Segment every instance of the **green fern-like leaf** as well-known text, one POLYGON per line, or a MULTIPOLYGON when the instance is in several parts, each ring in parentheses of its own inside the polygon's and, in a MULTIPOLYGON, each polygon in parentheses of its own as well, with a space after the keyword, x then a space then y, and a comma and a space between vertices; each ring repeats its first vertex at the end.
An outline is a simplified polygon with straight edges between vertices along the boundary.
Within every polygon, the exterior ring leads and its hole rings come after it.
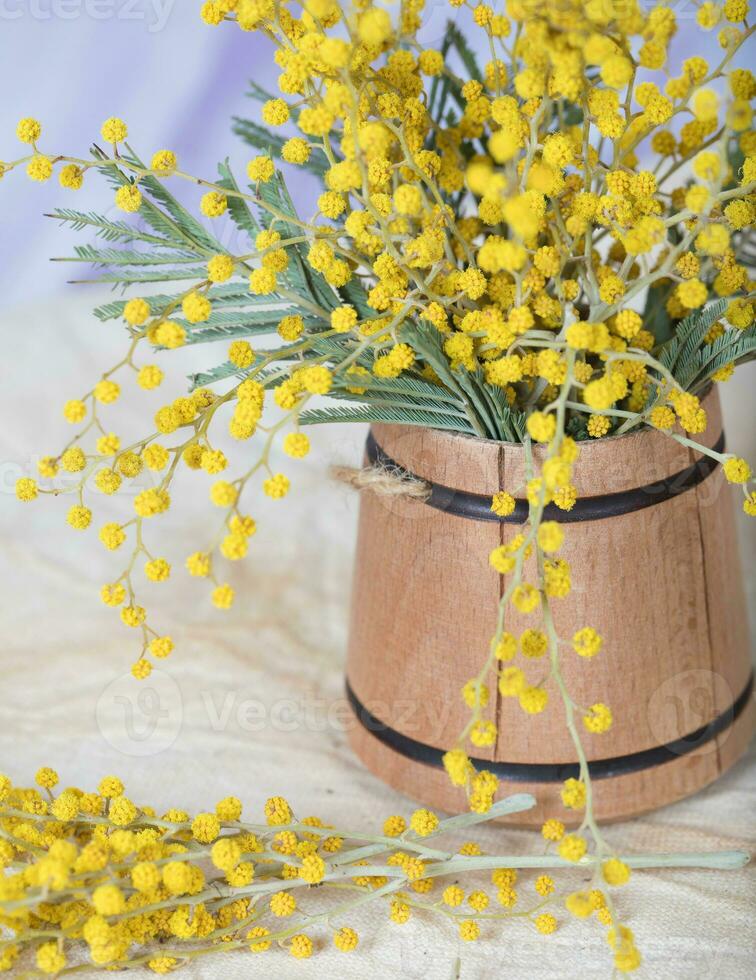
MULTIPOLYGON (((255 304, 255 300, 243 284, 237 283, 227 283, 214 286, 207 293, 208 297, 212 302, 214 312, 231 307, 261 305, 255 304)), ((182 293, 177 294, 156 294, 144 297, 149 307, 151 315, 156 315, 169 306, 180 303, 182 293)), ((111 301, 94 309, 94 315, 103 322, 121 318, 126 300, 111 301)))
POLYGON ((727 300, 721 299, 702 310, 696 311, 679 323, 672 339, 661 352, 659 360, 674 376, 682 388, 687 388, 697 370, 696 355, 711 327, 723 313, 727 304, 727 300))
POLYGON ((704 344, 695 357, 695 363, 691 365, 688 388, 694 393, 698 393, 709 384, 712 377, 717 371, 729 364, 739 365, 756 359, 756 327, 752 327, 745 331, 728 330, 711 344, 704 344))
POLYGON ((643 325, 646 330, 653 334, 656 346, 667 343, 673 335, 673 328, 672 321, 666 309, 666 302, 669 295, 669 287, 661 286, 653 286, 648 289, 645 306, 642 315, 643 325))
POLYGON ((240 382, 244 377, 244 372, 230 362, 225 362, 215 367, 189 375, 190 390, 213 385, 214 383, 236 377, 240 382))
POLYGON ((475 402, 461 382, 460 376, 452 372, 443 349, 443 341, 435 328, 430 327, 426 328, 407 322, 400 330, 401 338, 407 340, 433 370, 443 384, 451 391, 456 393, 464 404, 472 427, 477 435, 497 438, 487 426, 487 419, 479 412, 475 402))
POLYGON ((86 279, 74 279, 70 281, 77 284, 108 283, 125 288, 134 284, 152 282, 161 283, 184 280, 201 281, 207 274, 206 266, 194 266, 183 268, 173 268, 167 271, 161 268, 153 269, 135 269, 131 268, 98 274, 96 278, 86 279))
MULTIPOLYGON (((139 210, 141 217, 159 234, 171 240, 180 248, 186 248, 205 258, 222 250, 220 243, 207 233, 200 223, 172 197, 161 183, 151 176, 140 179, 140 188, 149 192, 143 195, 142 204, 139 210)), ((104 163, 101 169, 109 183, 116 188, 134 183, 132 177, 123 169, 104 163)), ((128 155, 123 158, 138 167, 145 166, 125 143, 128 155)), ((93 147, 94 158, 102 160, 105 156, 98 147, 93 147)))
MULTIPOLYGON (((196 344, 223 341, 229 342, 233 340, 249 337, 256 337, 275 333, 282 317, 289 313, 293 312, 293 308, 276 308, 217 314, 212 314, 208 321, 198 324, 190 324, 179 318, 173 317, 187 332, 187 344, 196 344)), ((304 319, 305 328, 314 332, 320 324, 316 321, 304 319)))
POLYGON ((375 310, 368 305, 366 299, 366 290, 362 288, 353 277, 346 285, 339 287, 338 292, 343 302, 352 305, 361 319, 375 317, 375 310))
MULTIPOLYGON (((151 175, 140 178, 140 188, 147 191, 154 206, 155 202, 159 203, 184 234, 188 234, 198 249, 209 255, 213 255, 223 251, 222 245, 210 232, 206 230, 197 218, 185 208, 178 201, 159 180, 151 175)), ((127 144, 127 148, 133 163, 144 168, 145 164, 138 158, 127 144)))
POLYGON ((228 197, 228 211, 232 219, 239 230, 253 241, 260 230, 259 224, 252 213, 246 201, 236 195, 241 191, 227 159, 224 163, 219 164, 218 168, 220 176, 218 183, 227 190, 235 192, 228 197))
POLYGON ((468 422, 453 415, 428 412, 412 408, 398 408, 380 405, 362 405, 353 407, 339 406, 302 411, 299 422, 304 425, 344 422, 372 423, 377 422, 450 430, 475 435, 474 431, 468 422))
MULTIPOLYGON (((73 230, 80 231, 86 228, 92 228, 97 236, 107 241, 120 241, 132 243, 137 241, 162 248, 176 248, 176 243, 170 239, 148 233, 124 221, 114 220, 93 212, 86 213, 70 209, 56 209, 47 216, 71 226, 73 230)), ((177 251, 184 252, 183 244, 177 251)))
MULTIPOLYGON (((462 403, 455 395, 444 388, 408 374, 396 378, 378 378, 373 375, 359 380, 359 386, 364 387, 371 397, 375 394, 396 395, 409 399, 413 399, 420 403, 431 403, 440 410, 444 405, 462 407, 462 403)), ((335 384, 342 387, 355 383, 341 377, 335 384)))
POLYGON ((154 251, 134 251, 130 249, 121 249, 109 248, 98 249, 90 245, 74 246, 75 256, 59 258, 52 260, 58 262, 84 262, 100 266, 177 266, 196 263, 196 256, 154 251))
POLYGON ((446 35, 449 39, 452 48, 456 51, 468 72, 471 79, 482 81, 483 75, 474 53, 469 46, 465 37, 453 22, 448 22, 446 35))
MULTIPOLYGON (((328 312, 340 304, 340 298, 321 274, 312 269, 307 262, 304 244, 287 247, 290 261, 285 274, 286 280, 293 290, 304 297, 311 298, 328 312)), ((284 218, 276 216, 276 228, 284 239, 302 237, 302 230, 296 222, 298 217, 281 172, 276 172, 273 178, 260 185, 260 198, 284 218), (285 217, 293 218, 295 222, 286 222, 285 217)), ((261 208, 261 222, 266 228, 270 226, 272 214, 261 208)))

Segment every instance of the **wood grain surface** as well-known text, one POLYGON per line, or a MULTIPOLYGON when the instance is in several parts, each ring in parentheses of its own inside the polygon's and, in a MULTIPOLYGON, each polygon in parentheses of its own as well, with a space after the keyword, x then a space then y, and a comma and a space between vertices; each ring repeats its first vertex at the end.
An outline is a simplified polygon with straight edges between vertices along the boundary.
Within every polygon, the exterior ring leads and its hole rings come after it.
MULTIPOLYGON (((564 555, 572 569, 572 594, 553 601, 557 630, 567 642, 581 626, 594 626, 605 640, 599 656, 579 658, 566 643, 561 663, 570 694, 583 708, 599 701, 610 704, 616 721, 605 735, 583 734, 588 760, 623 756, 674 741, 708 723, 732 704, 746 685, 750 671, 746 618, 730 492, 720 468, 696 487, 645 509, 606 519, 565 525, 564 555)), ((470 716, 459 689, 480 670, 494 631, 502 578, 488 567, 488 552, 519 532, 515 525, 476 521, 439 511, 413 499, 362 495, 354 580, 347 675, 355 695, 382 723, 441 751, 451 747, 470 716)), ((522 447, 432 430, 376 424, 374 434, 381 447, 401 465, 424 479, 487 496, 502 488, 522 496, 524 464, 522 447)), ((694 752, 639 773, 597 781, 598 813, 609 820, 632 815, 687 795, 710 782, 742 754, 754 721, 749 709, 729 729, 694 752)), ((626 436, 583 444, 573 479, 582 497, 619 492, 652 483, 688 467, 699 455, 661 433, 646 430, 626 436)), ((576 760, 556 685, 548 679, 549 705, 541 715, 525 716, 516 699, 500 697, 493 677, 487 715, 498 722, 497 745, 473 752, 478 758, 517 763, 562 763, 576 760)), ((449 784, 444 773, 395 753, 358 725, 350 738, 360 758, 385 781, 421 801, 451 811, 464 808, 464 795, 449 784)), ((714 389, 705 400, 710 422, 701 441, 711 446, 722 432, 718 394, 714 389)), ((541 683, 549 674, 548 658, 526 659, 519 654, 513 663, 525 670, 530 683, 541 683)), ((527 616, 508 610, 506 628, 518 636, 525 628, 541 626, 538 613, 527 616)), ((560 784, 528 785, 553 813, 560 784)), ((535 577, 532 560, 525 568, 525 580, 535 577)), ((541 810, 525 815, 528 822, 541 820, 541 810)))

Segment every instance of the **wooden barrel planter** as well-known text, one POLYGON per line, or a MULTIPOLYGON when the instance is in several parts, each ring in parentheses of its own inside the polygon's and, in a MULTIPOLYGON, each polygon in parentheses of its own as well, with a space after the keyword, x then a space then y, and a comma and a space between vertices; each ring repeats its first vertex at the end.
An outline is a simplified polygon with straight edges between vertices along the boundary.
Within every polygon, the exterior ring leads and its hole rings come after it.
MULTIPOLYGON (((753 727, 752 678, 746 617, 731 496, 720 466, 653 430, 583 444, 573 479, 580 497, 572 512, 558 514, 567 524, 563 556, 572 564, 572 595, 554 602, 557 630, 568 641, 581 626, 593 625, 604 638, 604 647, 596 658, 579 658, 567 644, 561 658, 571 696, 584 707, 602 701, 612 706, 615 722, 608 734, 583 736, 595 788, 597 816, 616 821, 683 798, 713 781, 743 754, 753 727)), ((521 516, 499 519, 489 510, 491 494, 523 485, 523 447, 434 430, 380 424, 371 428, 365 461, 390 461, 433 486, 428 500, 362 493, 347 670, 347 693, 354 715, 349 728, 353 750, 379 778, 423 804, 454 813, 466 809, 464 793, 450 784, 440 762, 470 717, 459 690, 480 668, 493 635, 502 579, 488 567, 488 552, 516 534, 521 516)), ((548 681, 549 705, 541 715, 526 716, 515 699, 492 693, 485 715, 498 722, 498 740, 491 749, 469 749, 477 764, 498 774, 502 794, 532 791, 539 805, 515 821, 538 825, 548 814, 574 822, 575 814, 562 809, 559 792, 563 780, 579 772, 554 681, 548 681)), ((703 402, 710 418, 704 444, 720 449, 724 444, 719 397, 714 389, 703 402)), ((540 680, 548 671, 547 661, 516 658, 530 680, 540 680)), ((536 621, 511 612, 505 627, 516 635, 536 621)))

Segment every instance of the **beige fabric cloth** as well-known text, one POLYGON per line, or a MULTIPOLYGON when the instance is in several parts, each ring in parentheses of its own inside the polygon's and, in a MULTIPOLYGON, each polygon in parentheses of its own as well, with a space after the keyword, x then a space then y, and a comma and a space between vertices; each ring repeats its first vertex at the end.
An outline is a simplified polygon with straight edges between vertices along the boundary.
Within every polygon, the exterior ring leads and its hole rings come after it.
MULTIPOLYGON (((46 500, 22 509, 11 493, 16 476, 33 471, 34 455, 56 450, 67 433, 57 405, 83 391, 120 350, 119 331, 85 316, 87 296, 2 314, 0 328, 13 342, 0 366, 0 478, 1 677, 0 767, 16 781, 30 780, 39 764, 56 766, 67 784, 91 787, 106 773, 120 773, 136 802, 200 810, 231 792, 241 797, 249 816, 273 793, 286 794, 301 816, 311 812, 348 827, 379 828, 385 814, 410 811, 411 802, 386 788, 354 759, 345 740, 342 668, 356 506, 352 492, 327 483, 327 464, 357 462, 364 432, 352 427, 326 427, 312 433, 314 449, 309 460, 285 465, 295 484, 289 500, 251 507, 260 522, 249 560, 233 571, 239 599, 228 615, 211 608, 203 585, 182 573, 181 560, 214 533, 204 501, 208 477, 189 474, 180 486, 194 488, 194 502, 175 492, 176 510, 150 533, 155 552, 175 562, 174 581, 144 589, 161 629, 175 637, 178 650, 151 679, 149 697, 129 676, 135 639, 97 599, 97 590, 121 564, 99 546, 94 531, 79 536, 64 525, 67 499, 46 500)), ((275 975, 282 978, 392 976, 438 980, 498 977, 599 980, 612 973, 601 929, 569 920, 552 937, 541 937, 523 921, 484 929, 484 941, 462 945, 450 923, 423 915, 398 928, 374 908, 348 920, 362 936, 359 953, 343 957, 320 932, 323 952, 309 962, 297 962, 281 951, 257 960, 239 953, 209 957, 182 975, 210 980, 275 975)), ((622 916, 634 930, 645 959, 640 978, 750 978, 754 943, 753 873, 639 872, 617 898, 622 916)), ((692 799, 607 831, 610 839, 629 852, 753 847, 756 768, 752 755, 712 787, 692 799)), ((489 827, 477 836, 489 852, 540 848, 533 834, 489 827)), ((189 369, 222 360, 222 350, 205 348, 172 355, 189 369)), ((125 439, 141 430, 132 407, 105 413, 125 439)), ((730 416, 730 446, 744 445, 736 430, 751 396, 745 387, 729 396, 740 412, 730 416)), ((97 527, 119 508, 109 501, 98 508, 97 527)), ((753 531, 742 542, 754 569, 753 531)), ((151 400, 129 385, 132 405, 151 400)), ((174 394, 181 393, 181 376, 174 379, 174 394)))

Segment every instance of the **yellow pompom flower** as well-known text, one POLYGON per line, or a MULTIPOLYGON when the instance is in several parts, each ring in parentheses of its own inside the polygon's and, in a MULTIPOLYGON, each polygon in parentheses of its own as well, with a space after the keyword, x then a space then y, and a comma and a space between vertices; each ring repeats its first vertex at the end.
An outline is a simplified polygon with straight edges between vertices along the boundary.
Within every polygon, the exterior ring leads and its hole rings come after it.
POLYGON ((497 730, 496 726, 492 721, 479 720, 474 723, 471 729, 469 737, 471 742, 477 747, 482 748, 491 746, 496 742, 497 730))
POLYGON ((534 920, 537 930, 542 934, 546 935, 554 933, 558 927, 557 919, 550 913, 540 913, 534 920))
POLYGON ((147 302, 141 298, 133 298, 125 303, 123 310, 123 316, 127 323, 133 326, 140 326, 144 324, 150 315, 150 308, 147 302))
POLYGON ((295 137, 286 141, 282 148, 281 154, 283 159, 290 164, 303 165, 310 159, 311 149, 307 141, 299 137, 295 137))
POLYGON ((371 47, 379 47, 391 36, 392 30, 391 20, 387 11, 379 7, 371 7, 359 16, 358 25, 358 32, 361 42, 371 47))
POLYGON ((347 333, 353 329, 356 325, 358 320, 357 312, 352 306, 344 305, 333 310, 330 315, 330 321, 332 329, 340 333, 347 333))
POLYGON ((69 510, 67 514, 67 521, 70 526, 78 530, 84 530, 88 528, 91 523, 92 517, 92 513, 90 509, 82 505, 74 505, 69 510))
POLYGON ((87 414, 87 409, 85 403, 79 400, 70 400, 65 403, 63 410, 63 414, 65 418, 69 423, 76 424, 84 420, 87 414))
POLYGON ((38 947, 36 955, 36 962, 37 966, 42 973, 50 975, 57 974, 66 966, 67 960, 57 941, 52 941, 44 943, 38 947))
POLYGON ((552 842, 558 842, 563 838, 565 831, 565 826, 561 821, 551 818, 542 825, 541 832, 545 840, 552 842))
POLYGON ((111 117, 102 124, 101 133, 102 138, 105 142, 112 143, 122 142, 127 139, 128 133, 127 127, 123 120, 117 117, 111 117))
POLYGON ((211 566, 211 560, 209 555, 201 552, 196 552, 188 557, 185 564, 190 575, 197 577, 206 577, 210 574, 211 566))
POLYGON ((303 959, 308 958, 312 955, 314 948, 312 940, 303 933, 292 936, 289 947, 289 951, 291 955, 298 959, 303 959))
POLYGON ((229 361, 235 366, 241 369, 245 369, 251 366, 255 359, 255 353, 250 344, 246 341, 233 341, 229 348, 228 355, 229 361))
POLYGON ((238 497, 238 490, 231 483, 221 480, 213 484, 210 493, 210 499, 215 506, 227 508, 235 504, 238 497))
POLYGON ((35 781, 41 788, 52 789, 59 783, 59 776, 57 772, 51 768, 47 767, 42 767, 35 773, 35 781))
POLYGON ((491 506, 491 511, 498 516, 505 517, 511 515, 515 509, 515 500, 513 496, 505 491, 500 491, 493 496, 491 506))
POLYGON ((82 187, 84 174, 82 169, 78 166, 74 164, 70 164, 65 166, 60 170, 58 179, 61 186, 66 189, 74 190, 78 190, 82 187))
POLYGON ((477 940, 480 935, 480 927, 478 923, 473 920, 464 920, 459 923, 459 933, 460 937, 463 941, 470 942, 477 940))
POLYGON ((603 642, 602 637, 591 627, 584 627, 573 635, 572 642, 573 648, 578 655, 585 657, 591 657, 596 655, 601 649, 603 642))
POLYGON ((177 159, 175 153, 169 150, 161 150, 154 154, 151 161, 151 169, 161 176, 169 176, 174 173, 177 167, 177 159))
POLYGON ((525 686, 519 693, 518 698, 520 706, 527 714, 539 714, 546 708, 548 701, 548 692, 542 688, 533 686, 525 686))
POLYGON ((289 434, 284 438, 283 445, 284 452, 292 458, 303 458, 308 455, 310 448, 310 442, 308 437, 302 433, 295 432, 289 434))
POLYGON ((278 473, 263 481, 263 492, 273 499, 280 499, 288 494, 290 487, 290 481, 284 474, 278 473))
POLYGON ((228 202, 225 195, 216 191, 212 191, 204 194, 200 202, 200 210, 206 217, 215 218, 222 216, 226 211, 228 206, 228 202))
POLYGON ((212 305, 209 299, 202 294, 195 291, 186 296, 182 302, 182 310, 188 322, 193 324, 205 322, 209 319, 212 309, 212 305))
POLYGON ((120 387, 117 383, 107 379, 103 379, 96 384, 94 388, 94 397, 100 402, 104 404, 109 404, 115 402, 120 395, 120 387))
POLYGON ((42 154, 37 154, 31 159, 27 165, 26 171, 29 178, 37 182, 45 182, 52 176, 53 170, 53 163, 50 158, 42 154))
POLYGON ((734 457, 729 457, 723 465, 723 471, 728 482, 735 484, 742 484, 751 479, 752 473, 751 467, 745 459, 734 457))
POLYGON ((275 165, 269 156, 259 156, 252 159, 247 166, 247 174, 250 180, 256 183, 269 181, 274 176, 275 170, 275 165))
POLYGON ((564 783, 560 793, 563 804, 570 809, 580 809, 584 807, 586 802, 586 784, 581 780, 569 778, 564 783))
POLYGON ((611 710, 604 703, 596 703, 589 708, 587 713, 583 717, 583 723, 587 731, 596 734, 600 734, 608 731, 612 724, 613 720, 611 710))
POLYGON ((575 834, 570 834, 563 837, 559 843, 558 852, 563 859, 574 862, 580 861, 587 851, 587 845, 585 839, 575 834))
POLYGON ((144 567, 145 574, 148 579, 155 582, 161 582, 166 580, 170 577, 171 565, 164 559, 159 558, 148 561, 144 567))
POLYGON ((17 126, 16 131, 17 138, 22 142, 29 144, 33 144, 37 142, 41 135, 42 129, 41 123, 32 117, 27 117, 20 120, 17 126))
POLYGON ((334 944, 336 948, 343 952, 349 952, 354 950, 358 944, 358 934, 350 927, 345 926, 338 929, 334 935, 334 944))
POLYGON ((270 934, 270 930, 267 927, 257 926, 249 930, 246 935, 247 940, 254 940, 250 943, 249 948, 252 952, 259 953, 268 950, 272 943, 262 938, 270 934), (262 939, 264 941, 258 941, 262 939))
POLYGON ((38 486, 35 480, 30 478, 21 478, 16 481, 15 488, 16 497, 21 501, 28 502, 35 500, 39 494, 38 486))
POLYGON ((422 837, 432 834, 438 827, 439 823, 439 818, 431 811, 423 808, 415 811, 412 815, 410 821, 410 828, 417 834, 422 837))
POLYGON ((586 891, 578 891, 568 895, 565 900, 565 908, 573 915, 578 918, 587 918, 593 913, 594 909, 589 893, 586 891))
POLYGON ((556 417, 552 414, 545 414, 539 411, 535 411, 528 417, 526 425, 528 433, 535 441, 546 443, 551 441, 556 431, 556 417))
POLYGON ((283 125, 289 118, 289 107, 283 99, 275 98, 265 102, 262 107, 262 117, 265 123, 270 126, 276 126, 283 125))
POLYGON ((121 210, 127 213, 134 213, 140 210, 142 203, 142 196, 138 187, 133 184, 126 184, 117 190, 115 197, 116 206, 121 210))
POLYGON ((207 264, 208 274, 208 278, 211 282, 218 283, 226 282, 233 275, 234 269, 234 261, 232 257, 224 254, 219 254, 210 259, 207 264))
POLYGON ((142 606, 133 605, 125 607, 121 610, 121 619, 125 626, 136 628, 140 626, 145 622, 146 616, 146 611, 142 606))
POLYGON ((121 793, 112 798, 108 814, 110 822, 116 826, 121 827, 126 827, 135 820, 138 815, 138 811, 134 803, 121 793))
POLYGON ((538 529, 537 536, 538 544, 544 552, 550 553, 558 551, 562 546, 564 539, 564 533, 560 525, 555 521, 551 520, 542 522, 538 529))
POLYGON ((631 872, 629 867, 621 860, 617 858, 610 858, 602 864, 602 872, 604 879, 609 885, 616 886, 624 885, 629 880, 631 872))
POLYGON ((516 587, 512 594, 512 603, 519 612, 526 614, 533 612, 540 607, 541 601, 541 597, 539 591, 527 582, 516 587))

